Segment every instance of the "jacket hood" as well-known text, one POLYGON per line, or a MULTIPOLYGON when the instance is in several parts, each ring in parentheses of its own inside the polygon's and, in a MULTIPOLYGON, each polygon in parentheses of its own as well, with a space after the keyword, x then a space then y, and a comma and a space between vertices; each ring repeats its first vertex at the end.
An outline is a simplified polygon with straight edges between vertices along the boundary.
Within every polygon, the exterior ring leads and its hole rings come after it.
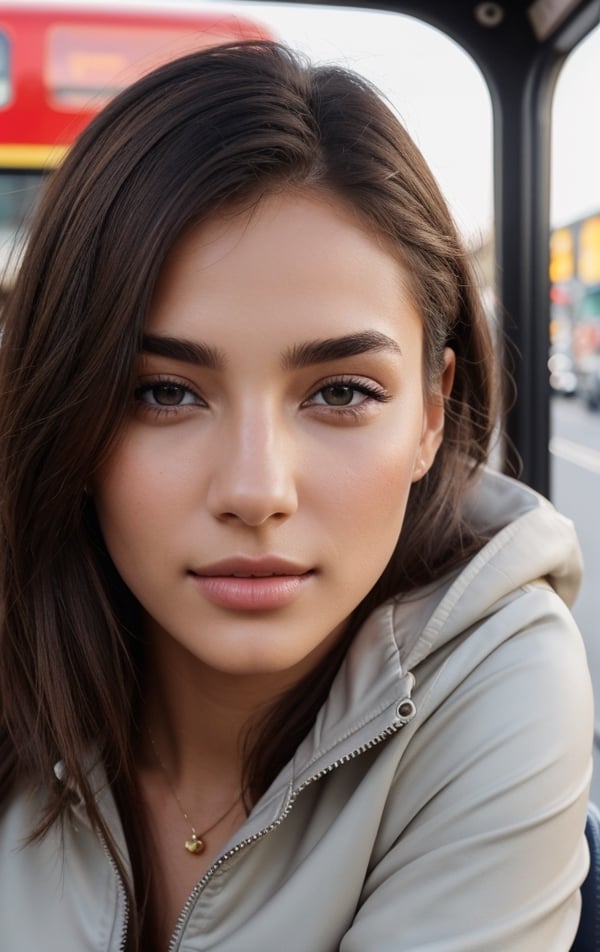
POLYGON ((583 561, 573 522, 557 512, 548 500, 524 484, 491 470, 484 470, 465 498, 464 514, 468 522, 489 537, 489 541, 466 566, 441 581, 404 599, 396 600, 396 605, 415 599, 420 603, 422 629, 411 636, 407 631, 402 654, 409 666, 416 666, 430 653, 486 617, 491 607, 520 588, 543 579, 552 587, 569 608, 574 603, 581 581, 583 561))

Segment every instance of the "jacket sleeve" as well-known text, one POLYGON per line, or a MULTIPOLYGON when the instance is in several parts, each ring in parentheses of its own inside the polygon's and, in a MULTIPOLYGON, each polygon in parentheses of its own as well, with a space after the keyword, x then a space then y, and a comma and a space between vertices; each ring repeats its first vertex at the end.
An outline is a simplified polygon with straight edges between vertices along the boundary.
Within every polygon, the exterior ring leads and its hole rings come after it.
POLYGON ((588 871, 588 852, 583 834, 590 780, 593 727, 592 694, 583 645, 569 613, 553 592, 534 587, 479 626, 476 638, 463 637, 435 675, 425 673, 426 690, 418 709, 419 725, 398 766, 380 829, 379 843, 353 924, 340 943, 340 952, 566 952, 571 948, 580 913, 579 887, 588 871), (474 645, 498 641, 498 627, 513 631, 473 664, 474 645), (394 827, 394 818, 408 813, 410 821, 400 834, 394 827))

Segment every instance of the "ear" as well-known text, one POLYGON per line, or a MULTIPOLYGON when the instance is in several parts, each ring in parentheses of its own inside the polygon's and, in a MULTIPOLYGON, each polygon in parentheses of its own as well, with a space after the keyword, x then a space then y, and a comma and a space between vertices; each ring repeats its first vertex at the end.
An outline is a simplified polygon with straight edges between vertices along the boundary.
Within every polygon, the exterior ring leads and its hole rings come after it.
POLYGON ((435 384, 425 403, 424 412, 423 429, 413 473, 413 482, 418 481, 428 472, 432 465, 443 438, 445 415, 445 402, 451 392, 454 380, 456 361, 455 352, 447 347, 444 351, 444 363, 443 370, 435 384))

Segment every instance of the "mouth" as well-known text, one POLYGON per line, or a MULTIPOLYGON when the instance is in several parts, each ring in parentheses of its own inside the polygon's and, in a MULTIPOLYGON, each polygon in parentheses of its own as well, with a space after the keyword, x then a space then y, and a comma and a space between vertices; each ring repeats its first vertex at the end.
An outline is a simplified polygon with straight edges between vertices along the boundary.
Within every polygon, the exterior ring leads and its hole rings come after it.
POLYGON ((286 607, 294 602, 306 588, 316 573, 314 569, 277 558, 258 559, 236 558, 222 560, 192 571, 189 575, 204 597, 217 606, 235 611, 253 612, 270 611, 286 607))

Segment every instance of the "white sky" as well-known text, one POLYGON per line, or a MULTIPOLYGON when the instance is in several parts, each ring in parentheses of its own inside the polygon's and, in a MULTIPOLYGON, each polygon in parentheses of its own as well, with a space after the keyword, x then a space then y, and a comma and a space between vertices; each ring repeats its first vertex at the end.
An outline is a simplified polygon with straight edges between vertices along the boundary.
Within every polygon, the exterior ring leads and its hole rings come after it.
POLYGON ((551 199, 552 203, 552 220, 554 224, 563 224, 588 213, 600 211, 600 27, 597 27, 575 50, 567 60, 560 75, 554 100, 552 140, 553 168, 551 199))
MULTIPOLYGON (((126 7, 175 9, 212 8, 235 11, 265 24, 278 38, 307 53, 315 62, 341 62, 371 79, 390 100, 428 160, 450 204, 460 228, 471 238, 489 231, 492 219, 491 108, 488 93, 478 68, 461 48, 435 29, 406 16, 361 10, 223 0, 90 0, 67 0, 66 5, 122 9, 126 7)), ((552 208, 552 222, 561 224, 592 211, 600 211, 600 27, 569 58, 560 76, 554 105, 552 208)), ((37 5, 48 5, 53 0, 36 0, 37 5)))

